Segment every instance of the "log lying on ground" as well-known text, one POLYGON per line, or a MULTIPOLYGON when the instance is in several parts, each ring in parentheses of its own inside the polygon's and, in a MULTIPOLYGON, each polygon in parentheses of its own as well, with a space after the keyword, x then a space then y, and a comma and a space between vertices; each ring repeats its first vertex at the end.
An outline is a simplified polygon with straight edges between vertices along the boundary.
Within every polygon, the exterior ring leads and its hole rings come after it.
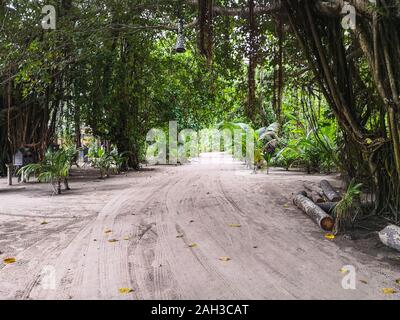
POLYGON ((325 201, 325 200, 321 194, 315 191, 311 191, 313 192, 309 193, 309 197, 313 200, 313 202, 317 204, 324 203, 325 201))
POLYGON ((298 207, 318 224, 320 228, 326 231, 330 231, 333 230, 334 224, 334 219, 330 216, 319 207, 311 200, 305 196, 301 193, 296 195, 293 200, 294 204, 298 207))
POLYGON ((304 186, 308 193, 309 198, 313 200, 316 203, 321 203, 325 202, 325 200, 323 196, 323 191, 319 187, 315 186, 310 183, 304 183, 304 186))
POLYGON ((389 247, 390 247, 398 251, 400 251, 400 227, 393 225, 388 225, 386 228, 379 232, 379 237, 382 243, 389 247))
POLYGON ((342 199, 339 194, 335 191, 330 183, 326 180, 322 180, 320 183, 320 186, 323 191, 323 192, 327 198, 330 202, 337 202, 341 200, 342 199))
POLYGON ((333 215, 335 207, 336 207, 337 203, 335 202, 325 202, 323 203, 317 203, 317 207, 318 206, 327 213, 331 215, 333 215))

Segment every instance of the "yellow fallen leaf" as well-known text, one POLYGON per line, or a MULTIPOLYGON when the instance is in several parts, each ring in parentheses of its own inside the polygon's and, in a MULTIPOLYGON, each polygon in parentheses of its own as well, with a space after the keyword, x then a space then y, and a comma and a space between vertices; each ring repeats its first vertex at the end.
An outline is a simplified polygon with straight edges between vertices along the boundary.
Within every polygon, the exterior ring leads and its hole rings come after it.
POLYGON ((382 289, 383 293, 388 295, 397 293, 397 291, 396 291, 392 288, 384 288, 382 289))
POLYGON ((47 225, 49 223, 46 221, 44 221, 40 224, 43 225, 47 225))
POLYGON ((108 241, 108 242, 113 243, 120 241, 116 239, 111 239, 109 240, 108 241))
POLYGON ((189 244, 190 249, 191 248, 193 248, 197 247, 197 244, 196 243, 191 243, 193 244, 189 244))
POLYGON ((123 240, 127 241, 131 239, 129 237, 125 237, 124 236, 123 240))
POLYGON ((288 208, 290 206, 288 204, 284 204, 283 206, 284 208, 288 208))
POLYGON ((234 228, 239 228, 242 226, 239 224, 230 224, 229 227, 234 228))
POLYGON ((119 292, 122 294, 128 294, 134 291, 130 288, 119 288, 119 292))
POLYGON ((106 234, 113 232, 109 229, 107 229, 103 232, 106 234))
POLYGON ((325 233, 325 238, 331 240, 335 239, 335 235, 330 233, 326 234, 325 233))
POLYGON ((228 257, 223 257, 219 258, 219 260, 226 262, 232 260, 228 257))
POLYGON ((341 273, 345 273, 349 272, 349 270, 345 268, 341 268, 340 271, 341 273))
POLYGON ((16 262, 16 259, 14 258, 6 258, 2 261, 6 264, 11 264, 16 262))

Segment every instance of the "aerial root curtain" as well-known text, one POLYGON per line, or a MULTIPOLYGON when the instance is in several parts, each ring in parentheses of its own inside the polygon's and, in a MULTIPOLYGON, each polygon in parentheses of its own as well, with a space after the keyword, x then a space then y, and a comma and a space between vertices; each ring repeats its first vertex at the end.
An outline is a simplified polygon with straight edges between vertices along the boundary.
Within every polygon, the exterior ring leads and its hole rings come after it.
POLYGON ((353 148, 348 148, 346 159, 350 159, 353 170, 348 171, 349 176, 370 183, 375 196, 376 212, 387 212, 399 222, 400 198, 400 150, 398 113, 400 106, 399 96, 400 88, 400 37, 398 31, 400 27, 400 20, 394 7, 400 9, 399 3, 395 0, 377 1, 373 16, 360 14, 357 19, 357 28, 346 35, 340 24, 341 16, 321 16, 311 1, 302 1, 296 2, 285 0, 283 2, 289 23, 306 57, 324 95, 342 130, 346 144, 350 144, 353 148), (355 58, 349 56, 345 44, 349 39, 353 47, 361 49, 363 56, 355 58), (367 100, 363 96, 369 96, 367 100))
POLYGON ((213 54, 213 29, 212 25, 213 21, 213 0, 198 0, 199 12, 199 19, 198 17, 199 25, 199 38, 198 42, 200 52, 207 60, 208 65, 210 66, 212 62, 213 54))

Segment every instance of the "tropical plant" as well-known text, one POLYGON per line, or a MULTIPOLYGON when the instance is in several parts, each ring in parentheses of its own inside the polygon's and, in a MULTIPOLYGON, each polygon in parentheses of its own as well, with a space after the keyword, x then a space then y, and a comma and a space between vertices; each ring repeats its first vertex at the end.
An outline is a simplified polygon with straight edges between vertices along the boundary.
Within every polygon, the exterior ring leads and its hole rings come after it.
POLYGON ((112 159, 112 161, 116 168, 118 175, 123 169, 123 168, 127 166, 128 156, 127 156, 129 152, 125 152, 119 153, 118 152, 117 148, 114 148, 110 153, 110 155, 112 159))
POLYGON ((109 153, 107 153, 103 147, 96 144, 89 149, 88 156, 90 160, 92 167, 99 169, 100 173, 100 177, 102 180, 105 176, 109 178, 109 172, 111 167, 115 164, 113 156, 109 153))
POLYGON ((336 167, 338 162, 336 152, 337 148, 330 137, 322 133, 316 133, 310 130, 308 133, 300 135, 296 138, 292 138, 287 141, 285 147, 278 152, 275 158, 275 164, 282 165, 288 170, 290 167, 295 166, 304 167, 309 174, 313 171, 322 172, 331 172, 332 168, 336 167))
POLYGON ((345 229, 347 225, 353 223, 357 215, 361 209, 359 203, 359 196, 361 192, 362 183, 356 184, 354 180, 352 180, 349 185, 346 192, 344 194, 341 201, 337 204, 334 210, 334 214, 336 218, 335 224, 335 228, 334 232, 336 234, 345 229))
POLYGON ((48 150, 45 155, 44 159, 40 163, 29 164, 21 168, 17 173, 28 179, 32 175, 36 175, 39 182, 51 183, 53 187, 55 194, 61 194, 61 184, 63 180, 66 188, 64 189, 69 190, 68 178, 71 166, 71 160, 72 151, 61 149, 57 151, 48 150))
POLYGON ((270 169, 272 160, 272 154, 270 153, 266 153, 264 156, 266 165, 267 173, 268 174, 270 173, 270 169))

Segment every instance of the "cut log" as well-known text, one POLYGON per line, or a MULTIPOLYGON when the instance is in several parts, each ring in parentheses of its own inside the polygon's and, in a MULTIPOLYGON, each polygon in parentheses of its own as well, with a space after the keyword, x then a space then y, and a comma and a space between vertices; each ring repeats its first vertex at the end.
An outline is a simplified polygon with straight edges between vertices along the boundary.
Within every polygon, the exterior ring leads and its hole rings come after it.
POLYGON ((334 226, 334 222, 333 218, 316 205, 313 201, 306 197, 302 194, 297 194, 293 200, 294 204, 298 207, 318 224, 320 228, 326 231, 332 231, 334 226))
POLYGON ((321 203, 325 202, 325 200, 323 196, 323 192, 322 189, 307 182, 308 183, 304 183, 304 186, 308 193, 309 198, 313 200, 316 203, 321 203))
POLYGON ((342 199, 339 194, 335 191, 330 183, 326 180, 322 180, 320 183, 320 186, 323 191, 323 192, 327 198, 330 202, 337 202, 341 200, 342 199))
POLYGON ((318 206, 327 213, 332 216, 334 214, 334 210, 337 204, 336 202, 325 202, 323 203, 317 203, 318 206))
POLYGON ((389 247, 394 249, 398 251, 400 251, 400 227, 393 225, 388 225, 386 228, 379 232, 379 237, 382 243, 389 247))
POLYGON ((308 195, 306 191, 303 191, 299 192, 299 194, 304 196, 307 197, 308 197, 308 195))
POLYGON ((309 196, 313 201, 313 202, 317 204, 324 203, 325 201, 325 200, 321 194, 317 193, 319 192, 314 191, 310 193, 309 196))

